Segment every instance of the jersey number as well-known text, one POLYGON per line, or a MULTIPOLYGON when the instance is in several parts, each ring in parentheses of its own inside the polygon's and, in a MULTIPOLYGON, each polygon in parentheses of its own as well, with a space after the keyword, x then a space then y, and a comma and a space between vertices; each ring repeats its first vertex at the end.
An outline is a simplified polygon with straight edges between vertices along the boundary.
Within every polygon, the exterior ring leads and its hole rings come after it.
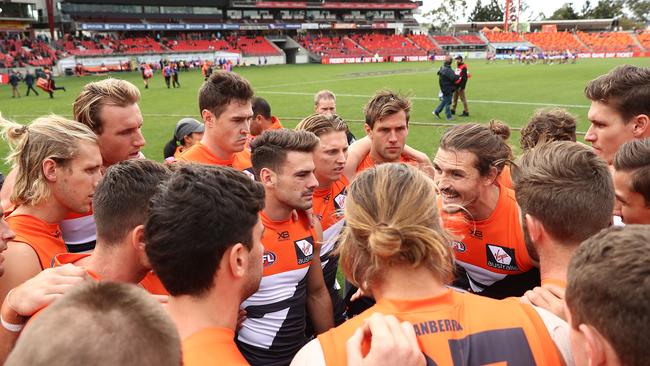
MULTIPOLYGON (((536 363, 523 329, 519 328, 504 329, 487 331, 473 334, 461 339, 449 340, 449 346, 453 363, 454 366, 474 366, 498 363, 504 363, 508 365, 529 366, 534 366, 536 363)), ((436 362, 425 354, 427 362, 427 366, 437 366, 436 362)))

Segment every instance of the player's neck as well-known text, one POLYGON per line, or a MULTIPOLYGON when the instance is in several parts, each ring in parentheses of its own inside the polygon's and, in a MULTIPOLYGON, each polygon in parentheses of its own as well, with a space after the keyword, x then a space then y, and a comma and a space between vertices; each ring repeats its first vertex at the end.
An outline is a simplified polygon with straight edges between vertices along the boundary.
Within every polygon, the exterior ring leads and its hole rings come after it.
POLYGON ((373 286, 372 294, 377 301, 383 298, 392 299, 416 299, 432 297, 437 295, 446 290, 445 286, 434 276, 432 271, 424 266, 420 266, 416 268, 406 265, 402 266, 394 266, 382 272, 383 281, 373 286))
POLYGON ((285 221, 289 219, 294 209, 291 207, 277 200, 273 194, 267 191, 265 198, 265 206, 263 212, 266 217, 272 221, 280 222, 285 221))
POLYGON ((540 276, 542 280, 555 279, 566 281, 570 259, 577 248, 577 245, 564 245, 552 243, 548 243, 542 247, 537 246, 539 256, 540 268, 540 276))
POLYGON ((212 139, 206 138, 207 133, 201 140, 200 143, 206 147, 210 153, 212 153, 217 159, 222 160, 230 160, 234 158, 234 153, 225 151, 219 147, 217 143, 212 139))
POLYGON ((102 243, 98 237, 97 244, 93 252, 90 256, 79 261, 79 265, 92 272, 98 275, 101 280, 106 281, 106 280, 116 282, 137 284, 144 278, 149 270, 134 263, 133 255, 123 248, 127 243, 106 244, 102 243), (107 248, 108 245, 116 247, 114 248, 107 248))
POLYGON ((479 196, 477 200, 473 203, 470 211, 471 213, 471 217, 468 217, 473 221, 481 221, 489 218, 497 207, 500 195, 500 188, 495 183, 486 189, 484 193, 479 196))
POLYGON ((380 154, 373 149, 371 148, 370 152, 369 153, 370 158, 375 165, 381 164, 384 163, 398 162, 399 158, 396 160, 387 160, 383 158, 380 154))
POLYGON ((27 215, 35 217, 47 223, 58 224, 65 218, 69 211, 68 209, 61 205, 55 199, 50 199, 37 205, 28 205, 24 204, 17 207, 13 213, 17 215, 27 215))
POLYGON ((329 179, 316 176, 318 183, 316 190, 326 190, 330 188, 331 188, 335 181, 329 180, 329 179))
POLYGON ((189 296, 174 296, 170 297, 166 309, 176 325, 181 339, 185 339, 191 335, 203 329, 210 328, 226 328, 235 330, 239 311, 239 305, 238 296, 213 288, 208 295, 200 298, 189 296))

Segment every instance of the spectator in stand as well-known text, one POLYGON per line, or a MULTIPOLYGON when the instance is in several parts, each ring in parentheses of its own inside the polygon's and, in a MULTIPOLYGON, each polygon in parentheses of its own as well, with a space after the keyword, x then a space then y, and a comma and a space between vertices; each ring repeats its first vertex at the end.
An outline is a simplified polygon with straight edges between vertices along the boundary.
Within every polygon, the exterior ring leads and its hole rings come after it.
POLYGON ((444 108, 445 110, 447 120, 452 120, 451 108, 452 98, 455 86, 460 82, 461 78, 453 72, 451 68, 452 60, 450 56, 446 56, 444 63, 437 73, 439 77, 439 82, 441 97, 441 102, 436 109, 432 112, 436 117, 440 119, 440 113, 444 108))
POLYGON ((29 96, 30 91, 33 91, 37 96, 39 95, 37 91, 33 86, 34 84, 35 78, 34 74, 31 73, 30 70, 27 70, 26 73, 24 80, 25 84, 26 84, 27 88, 26 96, 29 96))
POLYGON ((469 117, 467 100, 465 94, 465 90, 466 86, 469 76, 467 66, 463 61, 463 57, 460 55, 458 55, 454 58, 457 62, 457 67, 456 74, 460 76, 460 81, 456 87, 453 96, 453 103, 451 109, 451 113, 455 115, 456 108, 459 96, 463 104, 464 110, 460 117, 469 117))
POLYGON ((9 77, 9 83, 11 84, 12 88, 12 98, 16 98, 16 97, 20 98, 20 94, 18 89, 18 85, 20 81, 20 78, 18 73, 16 70, 12 70, 12 71, 9 77))

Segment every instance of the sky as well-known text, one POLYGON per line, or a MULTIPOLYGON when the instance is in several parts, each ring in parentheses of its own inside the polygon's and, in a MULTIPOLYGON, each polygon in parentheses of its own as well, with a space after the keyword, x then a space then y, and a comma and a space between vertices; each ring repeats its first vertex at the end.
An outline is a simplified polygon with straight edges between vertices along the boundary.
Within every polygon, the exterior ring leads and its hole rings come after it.
MULTIPOLYGON (((535 15, 542 11, 545 15, 550 16, 555 10, 559 8, 565 3, 569 2, 573 3, 574 9, 579 12, 586 0, 526 0, 526 4, 531 9, 527 12, 535 15)), ((423 14, 440 5, 443 0, 423 0, 423 5, 421 8, 421 13, 423 14)), ((477 0, 467 0, 467 9, 468 9, 466 17, 471 13, 475 6, 477 0)), ((481 0, 483 6, 487 4, 492 0, 481 0)), ((505 4, 505 0, 498 0, 503 5, 505 4)), ((591 3, 597 3, 597 0, 593 0, 591 3)), ((466 21, 466 18, 459 20, 462 21, 466 21)), ((520 20, 526 20, 525 18, 520 20)))

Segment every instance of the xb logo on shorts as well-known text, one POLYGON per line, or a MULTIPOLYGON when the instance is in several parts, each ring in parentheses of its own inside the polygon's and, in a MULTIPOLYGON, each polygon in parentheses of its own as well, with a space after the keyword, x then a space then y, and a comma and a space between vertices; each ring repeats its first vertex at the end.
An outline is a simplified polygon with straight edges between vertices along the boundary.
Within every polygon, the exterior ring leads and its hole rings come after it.
POLYGON ((312 260, 313 256, 313 237, 308 237, 294 242, 297 257, 297 261, 299 265, 305 264, 312 260))

